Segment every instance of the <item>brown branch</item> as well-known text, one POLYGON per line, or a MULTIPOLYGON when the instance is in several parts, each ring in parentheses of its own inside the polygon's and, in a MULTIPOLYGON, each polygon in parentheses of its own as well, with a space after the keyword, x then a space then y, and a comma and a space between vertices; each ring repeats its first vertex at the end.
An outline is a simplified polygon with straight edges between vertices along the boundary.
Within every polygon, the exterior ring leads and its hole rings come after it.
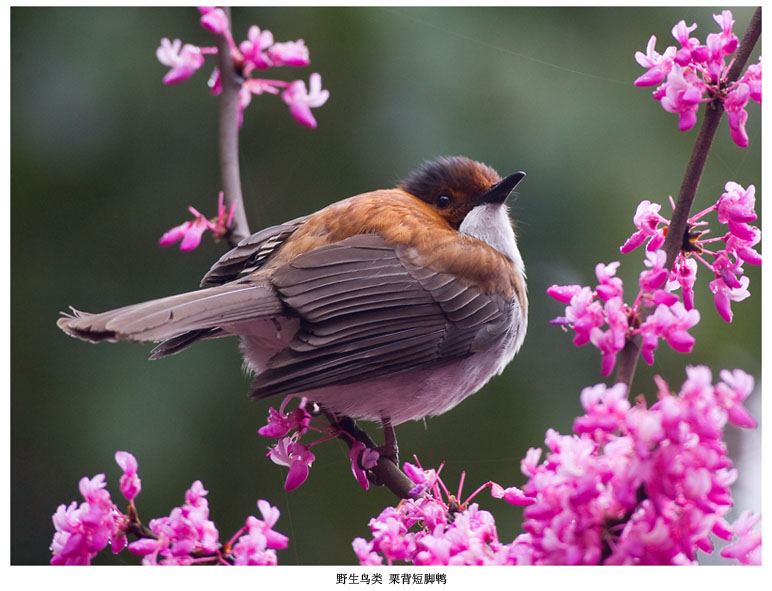
MULTIPOLYGON (((401 499, 413 498, 409 491, 416 486, 398 466, 392 459, 382 455, 375 466, 369 470, 371 476, 370 480, 375 484, 385 486, 401 499)), ((346 442, 350 449, 353 445, 355 440, 364 443, 369 449, 379 449, 367 433, 357 426, 355 422, 349 417, 338 418, 330 413, 325 413, 331 425, 342 432, 339 438, 346 442)))
MULTIPOLYGON (((227 34, 217 34, 218 62, 222 91, 220 97, 219 126, 219 141, 221 178, 225 204, 229 209, 235 203, 235 210, 232 224, 227 238, 231 247, 235 247, 240 241, 251 234, 248 223, 244 206, 240 177, 238 144, 239 124, 239 95, 243 80, 234 63, 227 34)), ((231 23, 230 7, 223 8, 228 18, 228 31, 231 23)))
MULTIPOLYGON (((681 249, 689 215, 714 138, 724 111, 721 99, 717 96, 707 106, 701 127, 681 185, 674 213, 668 228, 666 239, 663 247, 667 255, 665 268, 671 270, 681 249)), ((726 85, 731 84, 738 79, 761 33, 761 6, 754 13, 745 34, 738 47, 734 62, 728 73, 726 85)), ((629 337, 619 359, 615 381, 624 383, 630 389, 637 365, 640 352, 641 340, 639 336, 629 337)), ((641 306, 637 315, 641 324, 654 310, 650 306, 641 306)))

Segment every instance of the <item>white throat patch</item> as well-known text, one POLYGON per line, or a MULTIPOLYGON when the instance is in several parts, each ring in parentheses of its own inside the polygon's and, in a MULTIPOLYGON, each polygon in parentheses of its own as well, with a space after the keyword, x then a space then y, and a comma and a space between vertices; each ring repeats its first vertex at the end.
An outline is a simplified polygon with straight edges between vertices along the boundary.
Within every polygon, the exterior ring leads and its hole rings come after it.
POLYGON ((474 237, 488 244, 512 260, 516 268, 522 272, 523 264, 516 242, 513 226, 508 214, 508 209, 505 204, 489 203, 474 207, 466 216, 459 227, 460 232, 474 237))

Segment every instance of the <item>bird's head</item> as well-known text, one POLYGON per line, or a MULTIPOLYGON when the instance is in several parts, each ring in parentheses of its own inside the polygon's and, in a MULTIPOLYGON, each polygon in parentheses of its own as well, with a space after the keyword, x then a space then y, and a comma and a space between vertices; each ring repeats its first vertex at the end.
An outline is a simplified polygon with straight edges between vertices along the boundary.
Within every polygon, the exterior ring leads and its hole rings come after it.
POLYGON ((424 163, 413 171, 399 184, 399 188, 433 207, 454 229, 459 229, 466 216, 477 206, 489 204, 503 204, 526 173, 518 172, 502 179, 494 169, 484 164, 465 157, 442 157, 424 163))

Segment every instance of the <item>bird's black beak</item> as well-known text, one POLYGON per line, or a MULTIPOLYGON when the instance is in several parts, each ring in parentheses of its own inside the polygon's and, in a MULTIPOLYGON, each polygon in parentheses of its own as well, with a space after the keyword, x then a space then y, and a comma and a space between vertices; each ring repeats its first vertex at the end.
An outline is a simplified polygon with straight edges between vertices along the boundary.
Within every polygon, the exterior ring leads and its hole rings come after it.
POLYGON ((480 203, 504 203, 509 196, 522 179, 527 175, 523 172, 516 172, 492 186, 480 199, 480 203))

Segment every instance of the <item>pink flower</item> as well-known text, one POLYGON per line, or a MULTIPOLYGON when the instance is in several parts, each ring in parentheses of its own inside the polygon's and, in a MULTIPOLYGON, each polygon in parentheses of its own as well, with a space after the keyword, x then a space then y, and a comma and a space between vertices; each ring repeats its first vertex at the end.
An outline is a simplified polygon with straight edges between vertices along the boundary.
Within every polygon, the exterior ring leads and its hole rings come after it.
POLYGON ((200 243, 203 234, 211 225, 207 219, 194 208, 191 205, 188 209, 196 218, 191 221, 187 221, 182 224, 171 229, 164 234, 159 241, 160 246, 169 246, 181 240, 180 251, 189 251, 195 249, 200 243))
POLYGON ((193 75, 204 63, 204 58, 199 47, 189 44, 182 45, 181 40, 175 39, 173 43, 167 38, 163 38, 159 47, 156 52, 157 58, 162 64, 171 67, 170 71, 164 76, 163 80, 164 84, 171 85, 185 80, 193 75))
POLYGON ((112 542, 114 552, 120 551, 125 545, 126 541, 122 516, 111 500, 109 492, 105 488, 105 474, 98 474, 93 479, 81 478, 78 489, 85 500, 79 507, 74 500, 68 507, 60 505, 52 519, 56 530, 51 547, 53 555, 51 559, 51 565, 87 565, 96 554, 112 542))
POLYGON ((535 499, 525 494, 522 490, 517 487, 513 486, 505 488, 495 483, 491 483, 491 496, 495 498, 502 498, 510 504, 518 506, 526 506, 536 503, 535 499))
POLYGON ((638 229, 625 243, 619 250, 623 253, 631 252, 649 238, 648 250, 656 250, 661 246, 664 241, 665 236, 663 231, 659 227, 660 224, 669 224, 667 220, 659 214, 662 205, 651 202, 647 200, 643 200, 637 207, 633 220, 634 224, 638 229))
POLYGON ((757 219, 755 211, 755 185, 749 185, 747 190, 737 183, 730 181, 725 184, 725 191, 718 200, 717 207, 718 221, 723 224, 727 224, 730 233, 746 241, 753 240, 756 236, 755 231, 747 224, 757 219))
POLYGON ((722 370, 719 375, 723 381, 717 384, 715 394, 722 407, 727 409, 729 421, 740 427, 755 428, 758 424, 742 404, 754 390, 754 378, 742 370, 736 369, 734 371, 722 370))
POLYGON ((368 490, 369 486, 369 481, 366 471, 373 468, 377 463, 380 457, 378 451, 367 447, 360 441, 356 441, 351 448, 349 452, 349 456, 352 472, 358 483, 364 490, 368 490))
POLYGON ((735 51, 739 42, 737 38, 732 32, 732 27, 734 23, 731 11, 726 10, 718 15, 713 15, 715 20, 723 30, 719 33, 712 33, 707 36, 706 41, 706 45, 709 51, 709 56, 706 62, 709 74, 709 81, 713 83, 720 83, 724 78, 726 67, 724 58, 735 51))
POLYGON ((438 473, 433 469, 425 470, 408 462, 404 462, 403 469, 405 473, 417 486, 412 489, 410 493, 414 496, 417 496, 433 488, 438 480, 438 473))
POLYGON ((120 488, 121 492, 128 501, 132 503, 134 499, 141 490, 141 481, 138 476, 137 469, 138 465, 137 461, 133 455, 124 451, 118 451, 115 455, 115 460, 123 471, 120 481, 120 488))
POLYGON ((759 57, 759 63, 748 66, 744 75, 740 78, 740 82, 747 84, 749 88, 749 94, 751 99, 761 104, 762 88, 762 78, 761 57, 759 57))
POLYGON ((615 276, 617 270, 620 264, 619 262, 613 262, 605 266, 603 263, 598 263, 595 268, 595 273, 599 283, 595 290, 598 298, 605 302, 612 298, 623 296, 623 283, 621 279, 615 276))
POLYGON ((584 287, 571 298, 570 302, 565 311, 566 315, 563 319, 556 319, 552 322, 562 321, 572 326, 575 332, 574 343, 577 347, 583 345, 590 341, 591 333, 592 329, 601 326, 605 323, 604 311, 602 305, 598 302, 594 301, 594 295, 589 287, 584 287))
POLYGON ((730 288, 735 289, 740 287, 739 277, 743 276, 743 269, 739 260, 730 258, 728 251, 717 251, 715 259, 711 268, 712 268, 718 278, 719 278, 730 288))
POLYGON ((248 517, 245 526, 247 533, 239 537, 232 550, 235 565, 277 565, 277 559, 275 550, 286 548, 288 544, 288 538, 282 534, 272 529, 278 520, 280 513, 278 509, 270 505, 267 501, 259 500, 258 505, 264 520, 258 519, 252 516, 248 517))
POLYGON ((193 207, 189 205, 188 209, 195 219, 191 221, 187 221, 182 224, 171 229, 164 234, 159 241, 160 246, 169 246, 181 240, 180 251, 189 251, 195 249, 200 243, 203 233, 207 230, 212 231, 216 240, 227 236, 234 215, 236 203, 233 203, 229 211, 224 204, 224 195, 221 191, 218 198, 218 216, 210 221, 193 207))
POLYGON ((299 435, 304 434, 307 430, 310 423, 311 417, 310 413, 306 410, 305 405, 306 400, 303 398, 299 407, 291 412, 285 414, 285 408, 289 401, 296 397, 293 395, 289 395, 284 398, 278 412, 271 407, 269 409, 268 424, 260 428, 258 432, 261 436, 276 438, 281 438, 286 436, 293 431, 298 431, 299 435))
POLYGON ((310 75, 309 90, 307 90, 304 82, 300 80, 293 81, 290 85, 282 94, 283 100, 289 105, 290 111, 294 118, 299 122, 311 128, 315 128, 317 124, 311 112, 311 108, 315 108, 323 105, 329 97, 329 91, 321 89, 321 77, 317 72, 310 75))
POLYGON ((697 262, 693 259, 679 256, 676 261, 674 273, 674 281, 668 284, 668 289, 675 288, 676 285, 681 287, 683 302, 686 309, 690 310, 694 308, 694 295, 693 286, 696 280, 697 266, 697 262))
POLYGON ((721 51, 726 55, 732 54, 737 48, 739 41, 737 37, 732 32, 732 28, 734 24, 732 13, 728 10, 724 10, 719 14, 712 15, 714 19, 721 28, 721 32, 718 36, 721 42, 721 51))
POLYGON ((672 29, 672 36, 681 44, 682 49, 678 51, 673 60, 681 66, 686 66, 693 60, 692 52, 699 47, 700 43, 697 38, 690 38, 689 34, 697 28, 696 22, 689 27, 687 27, 684 20, 680 20, 672 29))
POLYGON ((735 87, 726 97, 724 101, 724 107, 726 111, 732 139, 739 147, 748 147, 748 137, 745 127, 749 113, 744 108, 748 101, 750 96, 750 90, 747 84, 740 82, 735 87))
POLYGON ((157 553, 162 548, 162 544, 158 540, 151 538, 142 538, 129 544, 128 548, 131 553, 142 557, 157 553))
POLYGON ((666 253, 662 250, 658 250, 654 252, 647 251, 644 264, 649 270, 642 271, 639 276, 639 284, 642 291, 651 293, 660 288, 666 281, 668 277, 668 272, 665 268, 666 258, 666 253))
POLYGON ((291 66, 306 66, 310 64, 309 51, 303 40, 301 40, 273 44, 268 51, 268 56, 271 61, 273 66, 280 66, 284 65, 291 66))
POLYGON ((733 315, 731 309, 731 301, 741 301, 750 296, 750 292, 747 290, 750 280, 746 275, 739 279, 739 287, 733 288, 729 287, 723 278, 717 278, 709 283, 709 287, 714 295, 714 302, 718 312, 726 322, 731 322, 733 315))
POLYGON ((256 25, 249 27, 247 40, 241 42, 239 48, 244 58, 245 62, 260 70, 270 67, 272 64, 265 50, 272 46, 274 42, 273 34, 268 30, 261 31, 256 25))
POLYGON ((621 424, 625 419, 626 415, 630 408, 630 404, 627 398, 627 388, 621 383, 609 388, 602 384, 582 389, 579 401, 587 414, 574 420, 573 431, 580 434, 585 433, 592 435, 594 440, 601 441, 611 440, 621 424))
POLYGON ((260 528, 266 537, 267 543, 269 548, 278 549, 285 549, 288 545, 288 538, 282 534, 272 530, 273 526, 277 523, 280 515, 280 510, 264 500, 258 500, 257 505, 264 520, 255 520, 255 525, 260 528))
POLYGON ((522 473, 526 476, 531 477, 536 474, 537 468, 542 452, 542 448, 529 448, 525 456, 521 461, 520 468, 522 473))
POLYGON ((652 35, 647 45, 646 54, 639 51, 634 55, 636 60, 643 68, 648 68, 647 72, 634 81, 636 86, 652 86, 660 84, 668 74, 672 66, 672 60, 676 53, 674 47, 668 47, 663 55, 658 54, 655 49, 656 37, 652 35))
POLYGON ((578 293, 582 288, 578 285, 570 285, 566 286, 552 285, 546 291, 547 294, 559 301, 563 303, 569 303, 572 297, 578 293))
POLYGON ((288 466, 289 470, 285 483, 285 490, 292 490, 302 485, 308 477, 309 469, 315 458, 315 457, 308 447, 295 441, 289 437, 285 437, 277 442, 269 451, 268 456, 274 463, 281 465, 288 466))
POLYGON ((667 111, 679 115, 679 130, 685 131, 693 127, 696 122, 696 113, 706 88, 704 84, 691 69, 684 69, 676 64, 668 74, 667 83, 660 101, 663 108, 667 111))
POLYGON ((659 338, 664 338, 674 350, 684 353, 690 352, 694 344, 694 339, 687 331, 699 321, 700 315, 697 309, 687 310, 680 301, 670 306, 663 304, 658 305, 654 313, 649 316, 639 329, 642 336, 642 342, 641 355, 650 366, 654 361, 653 352, 657 347, 659 338))
POLYGON ((761 265, 762 259, 760 254, 752 248, 755 245, 760 241, 761 234, 757 227, 751 227, 754 235, 753 239, 746 241, 734 235, 729 235, 726 239, 726 253, 730 253, 744 262, 755 265, 761 265))
POLYGON ((199 10, 202 14, 200 22, 203 27, 214 34, 221 34, 228 30, 229 26, 228 19, 223 9, 214 7, 199 7, 199 10))
POLYGON ((373 542, 367 542, 364 538, 358 537, 352 541, 352 546, 361 566, 372 565, 382 565, 383 561, 383 557, 377 553, 373 551, 373 542))
POLYGON ((621 297, 615 297, 606 302, 604 310, 606 322, 610 325, 608 330, 604 331, 597 327, 593 327, 590 332, 590 341, 602 352, 601 372, 603 376, 609 376, 615 364, 617 353, 624 348, 628 331, 628 318, 624 302, 621 297))
POLYGON ((761 531, 752 531, 752 528, 760 521, 760 515, 755 515, 749 511, 744 511, 731 527, 736 540, 724 548, 720 553, 723 557, 736 559, 743 564, 754 565, 761 565, 761 531))

